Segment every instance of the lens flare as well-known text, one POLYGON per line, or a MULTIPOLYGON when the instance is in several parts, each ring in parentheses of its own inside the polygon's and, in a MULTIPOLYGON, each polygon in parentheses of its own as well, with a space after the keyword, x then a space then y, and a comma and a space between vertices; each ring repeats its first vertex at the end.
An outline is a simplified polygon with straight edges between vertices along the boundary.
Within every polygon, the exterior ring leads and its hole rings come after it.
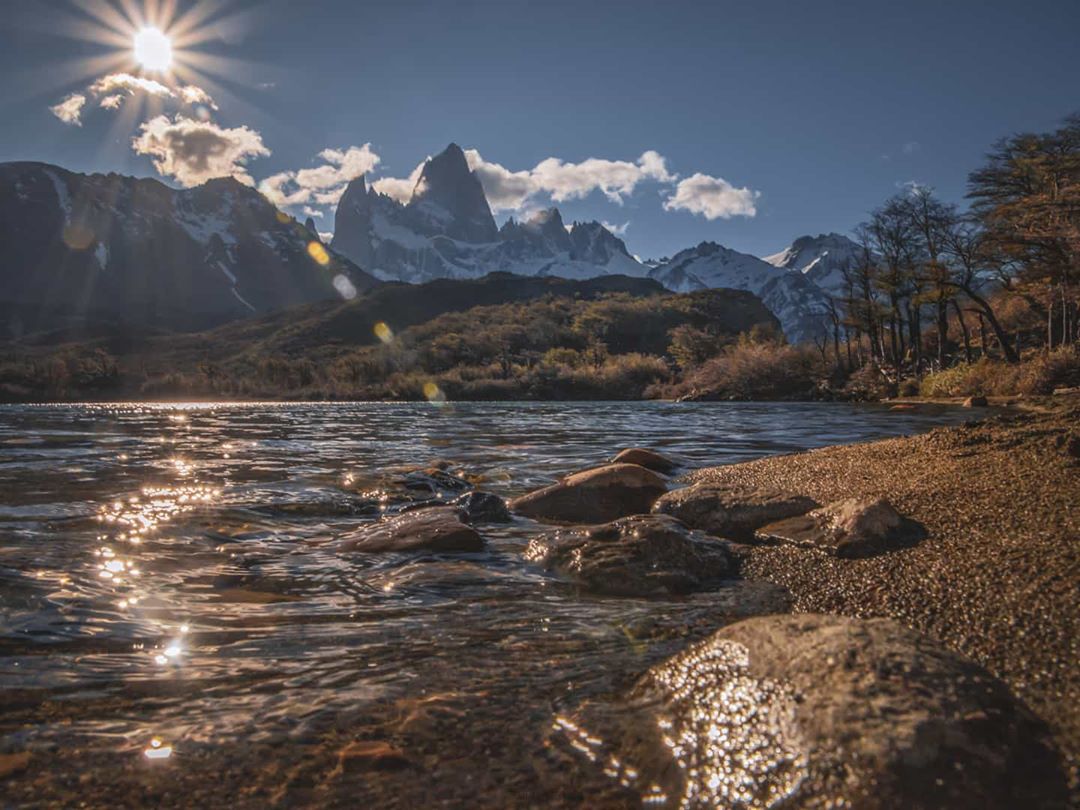
POLYGON ((307 246, 307 251, 309 255, 315 262, 321 266, 326 266, 330 261, 330 257, 324 246, 320 242, 312 241, 307 246))
POLYGON ((380 321, 374 325, 373 330, 376 337, 385 344, 390 343, 393 339, 394 335, 390 327, 384 322, 380 321))

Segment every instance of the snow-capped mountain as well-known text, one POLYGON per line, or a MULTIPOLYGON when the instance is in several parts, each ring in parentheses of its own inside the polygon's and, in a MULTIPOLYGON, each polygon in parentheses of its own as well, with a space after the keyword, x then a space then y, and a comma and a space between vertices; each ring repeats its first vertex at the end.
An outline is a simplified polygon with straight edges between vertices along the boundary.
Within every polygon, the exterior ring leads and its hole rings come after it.
POLYGON ((497 270, 532 276, 556 275, 577 280, 612 273, 643 277, 647 269, 630 255, 624 243, 598 223, 575 223, 567 229, 557 208, 541 211, 521 222, 511 219, 498 229, 478 178, 469 168, 463 151, 454 143, 426 162, 409 201, 403 204, 368 187, 363 176, 350 182, 335 214, 334 248, 381 279, 419 283, 439 278, 478 278, 497 270))
MULTIPOLYGON (((665 261, 643 263, 630 254, 623 241, 597 222, 576 223, 567 229, 557 208, 539 211, 523 221, 511 219, 497 229, 478 177, 470 170, 465 155, 455 143, 424 165, 410 199, 403 204, 368 187, 363 176, 349 184, 336 212, 333 247, 382 280, 396 280, 419 283, 439 278, 478 278, 496 270, 530 276, 554 275, 579 280, 610 273, 654 278, 675 292, 722 287, 753 291, 778 316, 789 339, 803 342, 823 332, 828 298, 810 275, 706 242, 665 261)), ((825 248, 839 254, 830 244, 825 248)))
POLYGON ((215 179, 193 189, 175 190, 155 180, 101 174, 83 175, 44 163, 9 163, 0 167, 0 338, 94 322, 126 323, 181 330, 202 328, 240 317, 338 296, 339 291, 364 290, 376 282, 347 259, 311 245, 316 239, 307 228, 279 211, 256 191, 230 178, 215 179))
POLYGON ((828 309, 828 296, 803 274, 775 266, 759 258, 724 247, 713 242, 704 242, 694 247, 681 251, 665 263, 651 270, 648 275, 670 289, 681 292, 720 287, 746 290, 758 295, 769 310, 777 316, 789 340, 798 342, 810 340, 824 332, 828 309))
POLYGON ((843 295, 845 285, 843 273, 844 268, 854 268, 858 261, 861 247, 849 238, 837 233, 830 233, 816 236, 803 236, 797 239, 786 249, 776 254, 764 257, 765 261, 777 267, 802 273, 807 279, 832 296, 843 295))

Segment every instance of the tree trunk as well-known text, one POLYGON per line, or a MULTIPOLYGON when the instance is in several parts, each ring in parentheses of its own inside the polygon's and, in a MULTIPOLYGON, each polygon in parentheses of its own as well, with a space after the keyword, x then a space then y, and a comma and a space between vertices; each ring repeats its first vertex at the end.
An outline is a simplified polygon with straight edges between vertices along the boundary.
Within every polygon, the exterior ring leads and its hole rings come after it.
POLYGON ((939 369, 944 369, 946 364, 946 347, 948 336, 947 307, 947 300, 939 297, 937 304, 938 357, 939 369))
POLYGON ((961 309, 957 300, 953 297, 952 302, 958 321, 961 330, 962 336, 965 361, 968 365, 972 363, 972 355, 969 332, 961 309))

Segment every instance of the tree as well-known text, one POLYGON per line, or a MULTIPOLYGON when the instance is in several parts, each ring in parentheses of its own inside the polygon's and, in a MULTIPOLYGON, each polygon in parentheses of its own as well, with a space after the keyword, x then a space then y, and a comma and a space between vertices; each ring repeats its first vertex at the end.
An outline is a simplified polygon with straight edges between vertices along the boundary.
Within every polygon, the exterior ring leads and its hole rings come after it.
POLYGON ((1080 286, 1080 115, 1073 115, 1052 133, 1014 135, 997 143, 986 159, 986 165, 969 175, 969 196, 973 201, 972 210, 985 230, 985 248, 993 254, 998 265, 1012 270, 1006 280, 1010 290, 1023 296, 1034 309, 1046 316, 1048 347, 1077 338, 1077 291, 1080 286), (1059 317, 1055 317, 1059 301, 1061 309, 1059 317))

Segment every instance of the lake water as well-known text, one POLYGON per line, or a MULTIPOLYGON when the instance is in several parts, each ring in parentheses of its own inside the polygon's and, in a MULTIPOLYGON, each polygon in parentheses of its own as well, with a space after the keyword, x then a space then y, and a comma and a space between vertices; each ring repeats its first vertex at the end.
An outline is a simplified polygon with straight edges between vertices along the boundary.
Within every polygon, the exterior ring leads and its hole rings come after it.
POLYGON ((599 770, 561 754, 551 740, 552 718, 583 700, 614 695, 651 665, 733 618, 784 608, 784 595, 773 588, 746 583, 680 600, 593 598, 525 563, 520 553, 539 525, 526 521, 482 529, 489 551, 453 557, 337 554, 324 542, 371 519, 393 469, 446 459, 483 489, 508 497, 548 483, 562 474, 604 461, 623 446, 649 446, 693 467, 916 432, 965 419, 963 411, 911 412, 833 404, 617 403, 473 404, 369 404, 13 405, 0 412, 0 753, 32 751, 32 793, 38 800, 62 802, 81 792, 117 804, 175 801, 212 788, 205 769, 217 772, 222 796, 345 804, 363 793, 407 807, 442 801, 504 806, 526 797, 539 804, 628 803, 626 791, 607 792, 599 770), (343 775, 329 753, 354 740, 388 741, 406 754, 409 765, 343 775))

